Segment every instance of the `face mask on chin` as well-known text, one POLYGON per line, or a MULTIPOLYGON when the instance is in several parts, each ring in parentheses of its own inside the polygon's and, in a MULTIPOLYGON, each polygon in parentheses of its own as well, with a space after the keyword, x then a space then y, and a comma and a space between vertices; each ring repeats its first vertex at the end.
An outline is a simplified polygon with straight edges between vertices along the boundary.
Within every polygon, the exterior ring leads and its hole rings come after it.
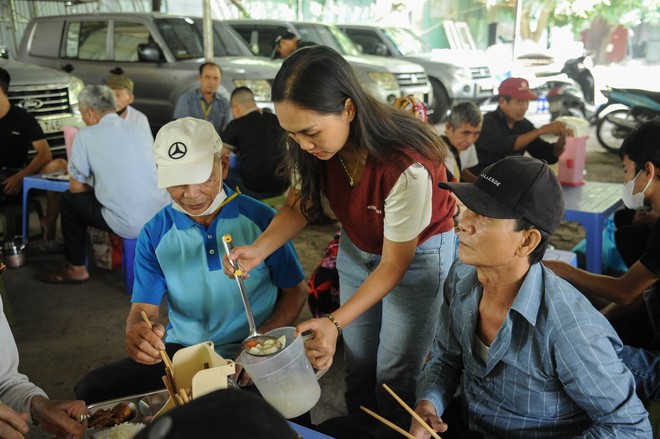
POLYGON ((193 214, 185 210, 184 208, 174 201, 173 202, 173 209, 174 209, 192 217, 200 217, 210 215, 220 208, 227 197, 223 187, 221 187, 218 193, 210 205, 201 213, 197 214, 193 214))
POLYGON ((630 209, 634 210, 638 210, 644 208, 644 195, 646 191, 652 182, 653 178, 650 179, 645 187, 640 193, 633 194, 636 178, 643 172, 640 170, 635 177, 631 180, 625 183, 622 190, 622 199, 625 206, 630 209))

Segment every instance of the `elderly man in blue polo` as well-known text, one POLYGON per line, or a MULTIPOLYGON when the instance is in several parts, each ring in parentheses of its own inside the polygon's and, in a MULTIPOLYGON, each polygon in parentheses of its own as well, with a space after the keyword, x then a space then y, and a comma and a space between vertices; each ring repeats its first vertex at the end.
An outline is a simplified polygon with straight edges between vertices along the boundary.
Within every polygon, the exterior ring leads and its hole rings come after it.
MULTIPOLYGON (((229 233, 237 245, 251 243, 265 230, 275 213, 272 208, 254 199, 234 192, 222 183, 228 172, 228 156, 221 153, 223 143, 211 123, 190 117, 169 122, 156 135, 154 151, 158 172, 158 187, 167 189, 173 202, 160 211, 146 224, 138 238, 135 265, 135 280, 131 308, 127 319, 125 348, 130 357, 94 370, 75 386, 75 393, 88 403, 161 389, 164 371, 159 350, 165 349, 171 357, 178 349, 210 340, 214 343, 216 352, 224 358, 232 358, 239 352, 241 343, 249 334, 248 324, 240 293, 234 280, 225 275, 222 266, 223 249, 222 236, 229 233), (164 298, 167 306, 169 321, 166 327, 159 322, 160 308, 164 298), (143 310, 154 324, 152 330, 141 318, 143 310)), ((304 275, 293 245, 289 242, 250 272, 245 282, 258 331, 263 332, 279 327, 293 325, 302 310, 306 299, 304 275)), ((243 386, 250 379, 241 375, 243 386)))

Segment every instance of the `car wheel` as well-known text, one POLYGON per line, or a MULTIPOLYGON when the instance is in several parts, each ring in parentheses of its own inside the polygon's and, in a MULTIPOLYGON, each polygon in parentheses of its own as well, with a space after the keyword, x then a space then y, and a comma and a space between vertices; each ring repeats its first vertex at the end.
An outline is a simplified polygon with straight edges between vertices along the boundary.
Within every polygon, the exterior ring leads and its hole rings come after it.
POLYGON ((445 88, 440 81, 434 78, 429 78, 432 86, 434 101, 433 105, 431 107, 431 111, 429 115, 429 121, 434 124, 436 124, 444 121, 450 108, 450 99, 445 88))

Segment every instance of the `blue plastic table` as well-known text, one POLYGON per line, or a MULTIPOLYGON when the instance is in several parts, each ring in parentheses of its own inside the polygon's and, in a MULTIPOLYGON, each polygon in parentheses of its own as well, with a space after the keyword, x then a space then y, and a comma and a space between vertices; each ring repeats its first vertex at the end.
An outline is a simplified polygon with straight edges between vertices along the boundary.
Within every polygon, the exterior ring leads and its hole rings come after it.
POLYGON ((22 236, 26 239, 28 239, 28 227, 29 223, 28 208, 28 194, 31 189, 37 189, 60 192, 64 192, 69 189, 69 184, 68 180, 60 180, 51 178, 47 178, 47 174, 42 175, 36 175, 25 177, 23 179, 23 189, 22 212, 22 236))
POLYGON ((333 438, 324 434, 310 429, 294 423, 290 421, 287 421, 291 427, 305 439, 333 439, 333 438))
POLYGON ((586 259, 587 271, 598 274, 602 273, 602 236, 604 220, 622 205, 621 196, 622 185, 614 183, 586 182, 584 185, 574 187, 562 186, 565 204, 565 212, 564 219, 568 221, 575 221, 581 223, 585 229, 586 235, 586 259))

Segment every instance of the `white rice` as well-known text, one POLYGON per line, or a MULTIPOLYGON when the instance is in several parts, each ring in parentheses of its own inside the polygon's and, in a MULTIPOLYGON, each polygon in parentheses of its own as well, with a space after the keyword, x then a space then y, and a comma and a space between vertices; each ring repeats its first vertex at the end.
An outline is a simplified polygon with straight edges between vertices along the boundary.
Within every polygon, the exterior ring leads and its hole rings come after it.
POLYGON ((138 434, 139 431, 146 426, 143 424, 126 422, 121 424, 116 425, 111 428, 104 437, 106 439, 131 439, 138 434))

